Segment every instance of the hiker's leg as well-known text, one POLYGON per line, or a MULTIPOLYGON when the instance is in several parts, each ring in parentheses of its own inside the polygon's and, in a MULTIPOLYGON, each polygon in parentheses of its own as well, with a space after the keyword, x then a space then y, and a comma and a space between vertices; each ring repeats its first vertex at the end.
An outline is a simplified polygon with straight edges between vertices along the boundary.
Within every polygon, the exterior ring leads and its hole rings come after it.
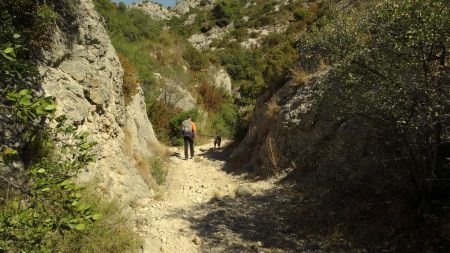
POLYGON ((184 147, 185 159, 188 159, 188 151, 189 139, 188 137, 184 137, 184 147))
POLYGON ((221 139, 218 139, 218 147, 220 150, 221 144, 221 139))
POLYGON ((190 148, 191 158, 194 157, 194 138, 189 138, 190 144, 190 148))

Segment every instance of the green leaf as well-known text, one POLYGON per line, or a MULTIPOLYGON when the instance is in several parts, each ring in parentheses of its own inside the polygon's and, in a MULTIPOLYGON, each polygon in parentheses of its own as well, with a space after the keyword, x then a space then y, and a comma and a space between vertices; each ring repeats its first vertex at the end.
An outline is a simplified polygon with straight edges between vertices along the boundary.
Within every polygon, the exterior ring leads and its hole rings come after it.
POLYGON ((84 143, 80 145, 80 148, 85 149, 89 149, 90 148, 90 144, 88 143, 84 143))
POLYGON ((13 37, 14 39, 18 39, 22 36, 19 34, 14 34, 13 37))
POLYGON ((19 207, 19 201, 12 201, 11 203, 11 207, 14 209, 18 209, 19 207))
POLYGON ((5 155, 13 155, 17 154, 17 151, 14 149, 9 147, 5 147, 7 148, 4 148, 2 152, 4 156, 5 155))
POLYGON ((90 208, 90 205, 82 204, 78 206, 76 210, 80 212, 84 211, 90 208))
POLYGON ((42 174, 46 172, 46 170, 42 168, 40 170, 39 168, 36 172, 40 174, 42 174))
POLYGON ((10 54, 14 52, 14 48, 13 47, 9 47, 3 50, 5 51, 2 51, 6 54, 10 54))
POLYGON ((82 223, 80 224, 78 224, 73 227, 75 229, 79 231, 82 231, 86 229, 86 225, 82 223))
POLYGON ((65 180, 59 184, 61 185, 59 186, 64 186, 72 183, 71 180, 65 180))
POLYGON ((94 214, 93 214, 91 218, 92 218, 92 220, 96 221, 101 219, 102 218, 102 214, 96 213, 94 214))
POLYGON ((21 98, 19 102, 20 104, 24 106, 28 106, 32 104, 30 98, 27 96, 25 96, 21 98))
POLYGON ((49 192, 51 189, 47 187, 48 188, 41 189, 42 192, 49 192))
POLYGON ((47 105, 44 109, 46 111, 52 111, 56 110, 56 106, 53 104, 49 104, 51 105, 47 105))
POLYGON ((19 93, 20 96, 24 96, 29 95, 33 92, 29 89, 22 89, 19 93))
POLYGON ((10 61, 14 61, 16 60, 12 57, 8 56, 9 55, 2 53, 4 52, 0 52, 3 57, 10 61))

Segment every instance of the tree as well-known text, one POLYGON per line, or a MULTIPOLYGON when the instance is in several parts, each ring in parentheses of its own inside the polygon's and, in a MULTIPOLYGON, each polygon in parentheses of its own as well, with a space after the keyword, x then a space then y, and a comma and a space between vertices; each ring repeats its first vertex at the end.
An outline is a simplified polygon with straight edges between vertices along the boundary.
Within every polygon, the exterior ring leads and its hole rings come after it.
POLYGON ((432 2, 408 0, 403 1, 381 0, 367 3, 349 13, 335 10, 333 18, 324 22, 324 26, 314 31, 311 36, 300 41, 299 45, 305 57, 320 57, 333 66, 324 84, 325 93, 323 101, 332 109, 336 119, 341 120, 356 118, 369 123, 379 134, 378 138, 386 146, 396 151, 396 158, 407 157, 416 186, 425 197, 430 190, 429 179, 437 178, 444 168, 440 165, 438 148, 443 140, 443 129, 450 126, 450 72, 449 63, 450 37, 450 8, 446 0, 437 0, 432 2))

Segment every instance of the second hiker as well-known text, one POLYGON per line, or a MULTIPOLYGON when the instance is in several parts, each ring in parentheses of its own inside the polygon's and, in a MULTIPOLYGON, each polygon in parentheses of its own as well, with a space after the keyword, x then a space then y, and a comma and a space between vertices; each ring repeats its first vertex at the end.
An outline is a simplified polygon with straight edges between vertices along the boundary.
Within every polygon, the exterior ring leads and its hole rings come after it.
POLYGON ((182 122, 181 128, 182 130, 182 134, 184 139, 184 143, 185 159, 187 160, 189 156, 189 148, 190 150, 191 160, 194 156, 194 140, 196 136, 197 131, 195 123, 192 121, 192 117, 188 115, 188 118, 182 122))

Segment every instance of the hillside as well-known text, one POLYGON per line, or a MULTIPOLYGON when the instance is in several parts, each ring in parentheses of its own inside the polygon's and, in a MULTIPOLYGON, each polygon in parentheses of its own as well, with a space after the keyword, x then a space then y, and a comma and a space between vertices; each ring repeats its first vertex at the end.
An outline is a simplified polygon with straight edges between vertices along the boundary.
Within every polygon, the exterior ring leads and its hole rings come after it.
POLYGON ((450 56, 450 6, 446 0, 426 1, 403 0, 180 0, 170 9, 148 0, 128 5, 107 0, 22 0, 16 3, 0 1, 0 212, 0 252, 343 252, 448 252, 450 248, 450 56), (185 160, 180 125, 190 115, 196 123, 195 156, 185 160), (222 135, 222 147, 216 149, 213 138, 222 135))

